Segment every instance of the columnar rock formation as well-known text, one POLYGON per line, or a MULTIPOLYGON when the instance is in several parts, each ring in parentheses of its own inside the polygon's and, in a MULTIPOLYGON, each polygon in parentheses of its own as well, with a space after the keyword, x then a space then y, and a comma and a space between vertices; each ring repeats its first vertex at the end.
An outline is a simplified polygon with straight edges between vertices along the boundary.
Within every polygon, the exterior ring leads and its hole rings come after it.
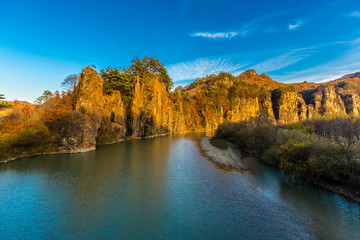
POLYGON ((347 115, 358 116, 360 112, 359 82, 358 75, 351 76, 324 84, 303 83, 293 84, 278 83, 265 74, 259 75, 253 70, 248 70, 236 77, 226 73, 222 73, 197 80, 188 86, 169 92, 156 74, 150 74, 146 81, 137 76, 134 84, 134 95, 130 103, 125 104, 121 93, 115 90, 111 95, 103 94, 103 82, 97 72, 91 67, 86 67, 80 76, 78 85, 74 93, 76 100, 76 109, 83 112, 89 119, 88 125, 93 129, 99 142, 106 142, 117 141, 129 137, 142 137, 168 133, 175 133, 196 130, 216 129, 218 125, 227 122, 235 122, 249 119, 261 114, 279 123, 290 123, 323 116, 334 116, 347 115))

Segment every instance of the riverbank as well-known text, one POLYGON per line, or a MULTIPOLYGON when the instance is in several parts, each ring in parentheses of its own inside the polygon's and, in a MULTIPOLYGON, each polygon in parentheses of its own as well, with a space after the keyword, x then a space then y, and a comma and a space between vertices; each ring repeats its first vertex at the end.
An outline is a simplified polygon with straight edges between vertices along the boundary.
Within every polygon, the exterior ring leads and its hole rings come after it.
MULTIPOLYGON (((41 152, 30 154, 24 154, 4 159, 0 159, 0 164, 19 159, 28 157, 32 157, 44 155, 66 154, 82 153, 96 150, 96 149, 97 148, 95 146, 83 148, 65 149, 60 149, 57 151, 51 151, 41 152)), ((129 137, 116 141, 100 144, 97 145, 104 145, 113 144, 125 141, 142 139, 159 137, 166 136, 170 135, 172 133, 164 133, 162 134, 157 134, 149 136, 143 137, 129 137)))
POLYGON ((354 141, 357 137, 358 132, 357 127, 360 119, 341 119, 339 118, 314 120, 300 123, 284 125, 276 125, 272 122, 260 117, 247 121, 224 124, 219 127, 216 134, 217 137, 235 144, 242 149, 247 149, 247 152, 255 152, 257 156, 264 162, 277 167, 284 173, 302 182, 309 183, 323 188, 346 197, 358 203, 360 198, 360 163, 357 157, 359 153, 360 145, 360 141, 354 141))
MULTIPOLYGON (((312 184, 317 187, 319 187, 333 193, 335 193, 345 197, 350 200, 360 204, 360 194, 358 194, 356 189, 352 188, 349 186, 335 183, 331 183, 323 181, 318 180, 311 183, 312 184)), ((270 166, 279 168, 275 165, 268 162, 261 158, 261 156, 254 151, 249 149, 243 148, 241 148, 241 150, 257 158, 264 163, 270 166)))
POLYGON ((328 183, 321 181, 317 181, 313 183, 314 185, 322 188, 326 190, 331 192, 336 193, 345 197, 359 204, 360 204, 360 196, 355 189, 352 188, 348 186, 344 185, 337 184, 333 183, 328 183))
POLYGON ((67 150, 64 149, 62 150, 50 152, 42 152, 38 153, 21 155, 6 159, 0 160, 0 164, 3 163, 7 163, 7 162, 23 158, 30 157, 45 155, 53 155, 62 154, 66 154, 73 153, 71 154, 78 153, 82 153, 89 152, 97 149, 96 148, 94 145, 93 147, 83 148, 79 148, 67 150))
POLYGON ((240 152, 236 150, 232 144, 228 144, 228 148, 227 149, 223 149, 213 146, 210 141, 211 137, 202 137, 200 143, 200 147, 203 151, 206 156, 207 156, 213 161, 221 165, 228 167, 232 167, 236 169, 242 170, 246 168, 241 160, 241 156, 240 152))
MULTIPOLYGON (((335 193, 345 197, 350 200, 360 204, 360 194, 357 193, 356 189, 350 187, 350 186, 322 181, 314 181, 312 184, 317 187, 319 187, 333 193, 335 193)), ((241 151, 243 151, 257 158, 264 163, 272 167, 276 167, 278 168, 279 167, 275 165, 268 162, 261 158, 261 156, 251 149, 241 148, 241 151)))

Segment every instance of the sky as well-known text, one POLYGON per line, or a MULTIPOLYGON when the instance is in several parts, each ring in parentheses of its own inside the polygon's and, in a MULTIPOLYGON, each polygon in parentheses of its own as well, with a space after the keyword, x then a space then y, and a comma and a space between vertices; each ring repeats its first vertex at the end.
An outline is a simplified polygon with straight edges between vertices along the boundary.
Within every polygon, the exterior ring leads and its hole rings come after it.
POLYGON ((0 0, 0 92, 9 100, 23 100, 32 102, 46 90, 54 91, 61 90, 60 84, 67 75, 80 72, 86 65, 95 64, 98 70, 109 66, 120 68, 131 65, 131 60, 136 57, 153 56, 159 59, 165 66, 175 85, 186 85, 203 76, 224 71, 237 75, 249 68, 255 69, 260 74, 264 72, 271 76, 274 80, 282 82, 322 82, 335 79, 349 73, 360 71, 360 0, 271 0, 234 1, 226 0, 217 1, 205 0, 162 1, 158 0, 146 1, 124 1, 118 0, 86 1, 66 0, 40 1, 0 0))

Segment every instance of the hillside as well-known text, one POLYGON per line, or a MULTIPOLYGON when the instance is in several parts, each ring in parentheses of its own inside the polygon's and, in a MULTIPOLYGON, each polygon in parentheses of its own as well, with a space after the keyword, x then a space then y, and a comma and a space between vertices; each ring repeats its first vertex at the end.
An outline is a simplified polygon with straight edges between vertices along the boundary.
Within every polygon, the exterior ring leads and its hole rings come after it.
POLYGON ((3 117, 5 117, 12 113, 12 112, 17 110, 22 111, 26 111, 26 109, 31 110, 35 109, 34 108, 34 105, 30 103, 23 101, 17 101, 19 100, 12 101, 0 100, 0 118, 3 117))

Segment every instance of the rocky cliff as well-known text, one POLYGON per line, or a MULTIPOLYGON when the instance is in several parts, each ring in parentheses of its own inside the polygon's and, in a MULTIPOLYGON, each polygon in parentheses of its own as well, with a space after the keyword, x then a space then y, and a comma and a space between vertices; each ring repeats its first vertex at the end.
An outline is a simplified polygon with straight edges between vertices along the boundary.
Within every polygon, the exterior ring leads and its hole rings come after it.
POLYGON ((126 119, 125 108, 121 95, 117 90, 111 95, 103 95, 103 82, 99 75, 92 67, 88 66, 82 72, 79 77, 79 82, 74 92, 75 102, 75 107, 77 111, 80 111, 86 115, 89 121, 87 121, 88 125, 94 130, 94 138, 97 137, 97 142, 99 143, 117 141, 125 138, 127 129, 126 128, 125 117, 126 119))
POLYGON ((74 92, 76 99, 76 110, 83 112, 89 120, 87 124, 93 129, 98 143, 118 141, 127 137, 143 137, 169 133, 174 133, 197 130, 215 129, 224 122, 237 122, 261 115, 265 116, 277 123, 291 123, 323 116, 343 116, 347 115, 358 116, 360 112, 360 80, 348 77, 323 84, 306 83, 292 84, 278 83, 265 74, 259 75, 253 70, 248 70, 237 77, 224 73, 213 75, 197 80, 188 86, 169 92, 157 74, 150 73, 144 78, 136 75, 133 80, 133 93, 131 101, 123 102, 124 96, 118 91, 114 91, 110 94, 105 94, 103 90, 103 80, 93 68, 87 66, 80 75, 78 86, 74 92))
POLYGON ((173 104, 170 97, 170 93, 166 89, 165 85, 159 81, 158 77, 153 73, 146 81, 142 81, 139 77, 136 78, 135 85, 134 98, 131 104, 131 116, 132 120, 131 127, 132 130, 131 135, 137 137, 142 137, 173 132, 173 104))

